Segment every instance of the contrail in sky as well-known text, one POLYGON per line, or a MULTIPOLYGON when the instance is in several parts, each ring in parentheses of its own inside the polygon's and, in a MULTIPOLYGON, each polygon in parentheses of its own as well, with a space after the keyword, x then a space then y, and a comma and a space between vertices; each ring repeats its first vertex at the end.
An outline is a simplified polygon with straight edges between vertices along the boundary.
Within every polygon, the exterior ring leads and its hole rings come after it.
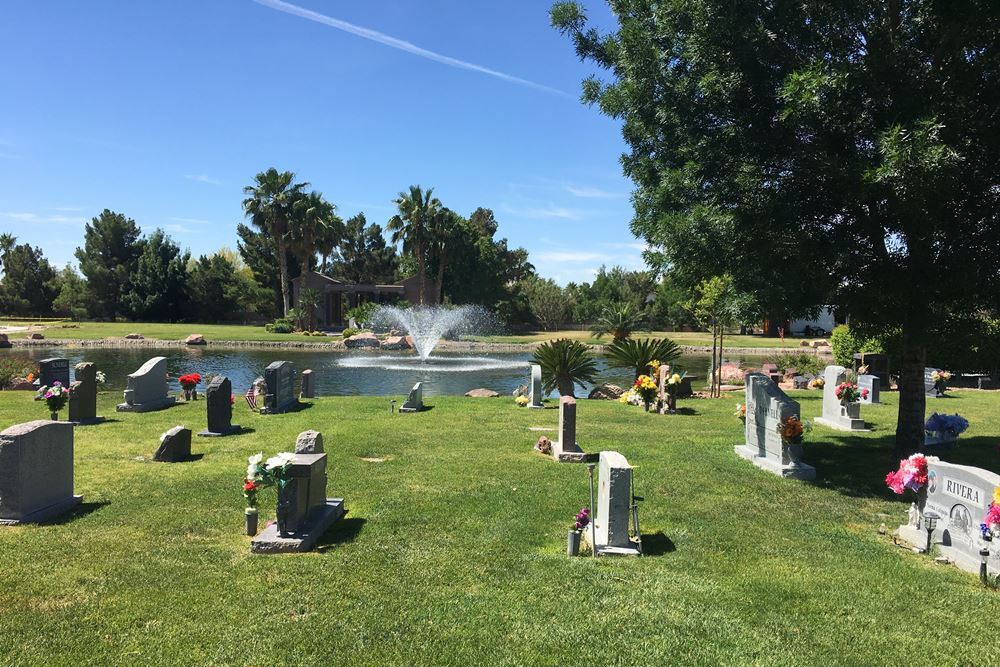
POLYGON ((252 0, 260 5, 328 26, 375 42, 453 67, 481 73, 509 82, 525 86, 548 93, 566 97, 573 97, 566 92, 541 84, 428 50, 388 35, 338 19, 280 0, 252 0))

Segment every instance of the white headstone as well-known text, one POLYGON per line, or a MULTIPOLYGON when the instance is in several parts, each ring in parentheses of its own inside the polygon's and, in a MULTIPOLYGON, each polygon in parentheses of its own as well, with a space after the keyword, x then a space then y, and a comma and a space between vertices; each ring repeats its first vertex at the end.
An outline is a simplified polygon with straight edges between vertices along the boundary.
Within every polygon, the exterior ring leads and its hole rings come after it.
POLYGON ((530 369, 531 369, 529 391, 530 402, 528 407, 535 408, 544 408, 542 401, 543 397, 541 365, 537 364, 531 364, 530 369))
POLYGON ((641 544, 629 536, 632 499, 632 469, 625 457, 616 451, 602 451, 599 458, 597 507, 594 527, 596 543, 596 554, 601 555, 641 555, 641 544))
POLYGON ((790 398, 768 377, 760 373, 750 373, 745 376, 745 396, 746 408, 745 443, 734 448, 737 454, 765 470, 781 476, 807 480, 815 478, 815 468, 795 459, 793 450, 783 442, 777 429, 780 423, 789 416, 800 417, 800 405, 790 398))
POLYGON ((399 412, 418 412, 423 409, 422 392, 422 382, 417 382, 411 390, 403 406, 399 408, 399 412))
POLYGON ((966 570, 978 574, 980 565, 980 549, 985 548, 989 550, 988 567, 992 576, 1000 572, 1000 553, 995 540, 987 541, 983 539, 980 527, 994 495, 995 490, 1000 484, 1000 475, 980 468, 947 463, 932 456, 928 458, 928 476, 926 501, 920 515, 920 526, 911 526, 912 520, 899 528, 900 536, 915 546, 926 547, 926 525, 923 521, 924 514, 931 510, 940 517, 932 537, 932 544, 937 545, 942 554, 966 570))
POLYGON ((843 404, 836 396, 837 386, 847 380, 847 370, 841 366, 827 366, 824 372, 824 380, 822 417, 816 418, 816 422, 837 430, 848 431, 867 431, 864 420, 860 416, 860 403, 843 404))
POLYGON ((860 375, 858 378, 858 385, 860 390, 868 390, 868 397, 862 396, 861 403, 880 404, 880 393, 881 381, 879 377, 875 375, 860 375))
POLYGON ((128 376, 127 381, 127 386, 124 392, 124 403, 119 404, 115 410, 121 412, 144 412, 162 409, 175 403, 175 397, 168 395, 167 377, 167 361, 165 357, 154 357, 145 362, 138 370, 128 376))

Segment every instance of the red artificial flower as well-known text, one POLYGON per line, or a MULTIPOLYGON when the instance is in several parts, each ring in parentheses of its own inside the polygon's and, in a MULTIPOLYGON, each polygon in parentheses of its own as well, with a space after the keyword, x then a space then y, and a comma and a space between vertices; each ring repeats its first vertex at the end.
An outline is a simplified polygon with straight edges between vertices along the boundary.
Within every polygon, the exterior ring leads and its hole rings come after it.
POLYGON ((243 489, 245 490, 243 491, 254 491, 256 488, 255 482, 248 480, 244 485, 243 489))

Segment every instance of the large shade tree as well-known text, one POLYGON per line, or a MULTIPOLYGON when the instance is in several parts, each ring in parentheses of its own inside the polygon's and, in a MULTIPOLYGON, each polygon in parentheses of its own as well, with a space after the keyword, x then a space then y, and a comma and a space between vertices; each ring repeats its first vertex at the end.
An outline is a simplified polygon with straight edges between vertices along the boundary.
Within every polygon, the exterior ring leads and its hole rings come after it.
POLYGON ((856 327, 902 330, 902 344, 897 448, 910 451, 922 446, 925 403, 922 374, 928 352, 940 339, 940 324, 974 315, 979 308, 996 308, 1000 273, 1000 159, 1000 5, 990 0, 947 2, 936 0, 831 0, 826 3, 710 0, 614 0, 610 5, 618 26, 606 34, 591 25, 578 2, 558 2, 551 10, 553 24, 571 38, 579 55, 607 73, 584 81, 583 100, 624 123, 624 172, 635 182, 633 231, 653 247, 646 259, 691 286, 708 277, 731 273, 736 289, 752 294, 767 312, 793 314, 826 303, 846 309, 856 327))
POLYGON ((439 199, 433 196, 433 188, 429 188, 425 191, 418 185, 412 185, 407 192, 400 192, 394 202, 399 212, 388 221, 387 229, 392 232, 393 243, 401 243, 404 252, 413 254, 417 261, 419 288, 419 304, 426 304, 426 258, 428 245, 431 241, 431 230, 434 218, 438 215, 443 207, 439 199))
POLYGON ((273 167, 266 171, 256 174, 253 184, 246 186, 243 191, 246 197, 243 202, 244 213, 251 219, 252 224, 270 236, 275 245, 278 262, 283 311, 285 316, 292 307, 290 282, 287 257, 289 225, 294 215, 294 204, 301 198, 308 183, 296 183, 294 172, 279 172, 273 167))
POLYGON ((380 225, 373 223, 368 225, 364 213, 359 213, 345 222, 344 232, 335 251, 335 256, 330 270, 334 277, 353 283, 365 283, 382 284, 395 282, 398 265, 398 259, 395 247, 387 244, 380 225))
POLYGON ((81 272, 85 276, 96 307, 106 318, 113 321, 121 312, 124 298, 129 289, 130 281, 143 247, 140 237, 140 230, 134 221, 121 214, 106 209, 84 227, 84 246, 75 251, 81 272))

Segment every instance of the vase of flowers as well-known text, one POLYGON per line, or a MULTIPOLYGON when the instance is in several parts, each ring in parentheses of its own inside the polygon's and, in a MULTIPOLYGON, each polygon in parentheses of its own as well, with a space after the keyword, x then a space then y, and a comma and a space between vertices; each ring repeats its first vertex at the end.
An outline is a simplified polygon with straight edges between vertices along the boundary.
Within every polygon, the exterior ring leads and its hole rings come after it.
POLYGON ((948 384, 952 378, 952 373, 945 370, 936 371, 931 372, 931 380, 933 384, 933 388, 937 396, 944 396, 948 386, 948 384))
POLYGON ((182 375, 177 379, 183 390, 185 400, 197 400, 197 385, 201 382, 202 378, 200 374, 196 373, 190 373, 188 374, 182 375))
POLYGON ((247 504, 245 511, 246 534, 251 537, 257 534, 259 512, 257 508, 257 494, 259 487, 254 479, 247 478, 244 483, 243 491, 247 504))
POLYGON ((925 446, 952 446, 958 438, 969 426, 968 420, 958 414, 951 415, 941 414, 934 412, 925 423, 925 446))
POLYGON ((683 380, 686 376, 686 372, 674 373, 666 380, 667 410, 669 414, 676 414, 676 402, 683 380))
POLYGON ((590 512, 588 508, 582 508, 574 518, 574 527, 568 531, 567 540, 567 556, 575 556, 579 555, 581 536, 583 529, 590 523, 590 512))
POLYGON ((651 404, 656 399, 657 388, 653 379, 648 375, 643 374, 636 379, 634 384, 634 388, 641 398, 645 409, 648 413, 651 404))
POLYGON ((289 452, 282 452, 266 460, 264 467, 265 471, 272 483, 277 487, 278 495, 276 510, 276 517, 279 537, 288 537, 287 522, 291 504, 286 492, 286 488, 290 480, 289 473, 294 454, 289 452))
POLYGON ((39 389, 36 395, 35 399, 40 400, 44 399, 50 412, 50 419, 54 421, 58 421, 58 412, 65 406, 69 399, 70 389, 63 386, 60 381, 56 381, 50 386, 44 386, 39 389))
POLYGON ((807 427, 796 415, 790 415, 779 422, 776 429, 780 436, 786 453, 789 459, 793 462, 797 463, 801 461, 803 453, 803 449, 802 444, 804 440, 804 434, 807 427))

